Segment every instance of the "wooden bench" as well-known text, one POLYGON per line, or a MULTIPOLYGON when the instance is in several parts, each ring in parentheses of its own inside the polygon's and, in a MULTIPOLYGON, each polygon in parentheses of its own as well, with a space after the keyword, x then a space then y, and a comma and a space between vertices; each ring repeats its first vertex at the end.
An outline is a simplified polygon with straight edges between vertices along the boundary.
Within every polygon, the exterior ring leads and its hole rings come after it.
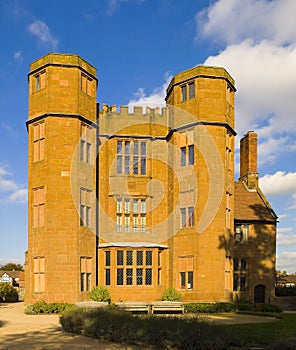
POLYGON ((150 309, 149 303, 143 302, 118 302, 114 304, 116 305, 116 306, 130 312, 136 312, 149 313, 150 309))
POLYGON ((74 304, 78 307, 85 308, 100 308, 109 306, 109 303, 107 302, 103 302, 89 301, 85 301, 83 302, 77 302, 74 304))
POLYGON ((157 302, 153 302, 149 305, 151 305, 151 313, 154 314, 155 312, 164 313, 184 313, 184 307, 182 302, 168 301, 161 301, 157 302))

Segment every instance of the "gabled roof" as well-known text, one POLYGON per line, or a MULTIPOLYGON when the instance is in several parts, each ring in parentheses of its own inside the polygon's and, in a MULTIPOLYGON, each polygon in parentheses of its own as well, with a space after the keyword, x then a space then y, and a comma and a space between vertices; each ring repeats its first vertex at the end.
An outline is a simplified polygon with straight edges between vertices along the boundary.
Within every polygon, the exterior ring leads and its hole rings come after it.
POLYGON ((240 221, 254 221, 275 222, 277 221, 277 217, 270 205, 263 194, 260 189, 252 190, 248 189, 243 181, 239 181, 234 183, 234 219, 240 221))
POLYGON ((24 271, 15 271, 11 270, 11 271, 0 270, 0 277, 2 277, 5 273, 9 276, 14 279, 24 280, 24 271))

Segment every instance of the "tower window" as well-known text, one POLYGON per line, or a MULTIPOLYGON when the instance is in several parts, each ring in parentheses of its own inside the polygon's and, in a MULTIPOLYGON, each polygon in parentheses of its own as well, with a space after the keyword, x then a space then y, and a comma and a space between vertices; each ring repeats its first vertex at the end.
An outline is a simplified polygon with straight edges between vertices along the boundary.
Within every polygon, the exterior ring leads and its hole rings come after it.
POLYGON ((192 165, 194 164, 194 145, 189 145, 180 148, 180 164, 181 166, 192 165))
POLYGON ((184 84, 181 88, 181 96, 182 102, 186 101, 187 97, 187 86, 185 85, 184 84))
POLYGON ((80 262, 80 274, 81 278, 80 283, 81 285, 80 290, 83 291, 90 291, 91 287, 91 281, 92 263, 92 259, 89 257, 81 257, 80 262))
POLYGON ((92 96, 92 85, 93 79, 92 79, 88 76, 84 74, 82 74, 81 77, 81 91, 90 96, 92 96))
POLYGON ((45 290, 45 258, 43 257, 34 257, 33 274, 34 272, 34 291, 37 292, 44 292, 45 290))
POLYGON ((191 256, 187 257, 179 257, 179 267, 180 285, 180 289, 189 289, 187 290, 193 289, 194 278, 193 269, 193 258, 194 257, 191 256))
POLYGON ((33 227, 43 227, 45 224, 45 189, 44 187, 41 187, 33 189, 33 227))
POLYGON ((43 71, 41 72, 36 75, 35 76, 35 91, 38 92, 43 89, 45 88, 46 82, 46 78, 45 80, 46 74, 45 76, 45 71, 43 71))
POLYGON ((146 155, 147 152, 146 147, 146 141, 141 142, 137 141, 123 140, 125 141, 117 141, 117 154, 116 158, 117 166, 117 174, 121 174, 130 175, 130 174, 137 175, 146 175, 147 170, 146 155))
POLYGON ((146 199, 116 198, 116 232, 146 232, 146 199))
POLYGON ((33 162, 44 160, 45 154, 45 125, 44 121, 39 123, 33 125, 33 162))
POLYGON ((233 261, 233 289, 234 291, 243 292, 247 291, 247 286, 248 266, 248 262, 246 258, 234 258, 233 261))
POLYGON ((195 86, 194 82, 192 82, 188 84, 189 90, 189 99, 194 98, 195 96, 195 86))
POLYGON ((92 131, 90 127, 84 124, 81 124, 80 149, 80 161, 90 164, 92 159, 92 155, 91 153, 92 149, 91 134, 92 131))
POLYGON ((91 195, 91 191, 83 188, 81 188, 80 191, 80 226, 92 227, 92 216, 91 195))

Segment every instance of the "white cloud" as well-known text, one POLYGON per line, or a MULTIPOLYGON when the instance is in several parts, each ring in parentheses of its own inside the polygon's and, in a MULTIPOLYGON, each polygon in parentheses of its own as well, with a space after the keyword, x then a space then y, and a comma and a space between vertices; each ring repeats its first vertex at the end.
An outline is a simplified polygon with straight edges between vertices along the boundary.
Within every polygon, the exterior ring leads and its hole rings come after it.
POLYGON ((139 88, 137 92, 134 94, 134 98, 127 103, 131 110, 133 106, 141 106, 145 107, 148 106, 152 108, 154 108, 158 106, 161 107, 165 107, 165 101, 164 99, 166 95, 166 90, 170 81, 171 81, 172 77, 171 75, 167 74, 166 73, 165 80, 165 81, 162 86, 154 89, 152 93, 147 95, 144 89, 143 88, 139 88))
POLYGON ((27 199, 28 193, 27 189, 19 189, 9 195, 8 200, 10 202, 18 203, 21 204, 25 204, 27 203, 27 199))
POLYGON ((267 174, 259 179, 260 187, 264 193, 268 196, 277 195, 292 194, 296 194, 296 172, 290 172, 286 173, 282 171, 279 171, 271 175, 267 174))
POLYGON ((277 255, 277 269, 279 269, 282 271, 287 271, 288 273, 292 273, 296 272, 296 251, 293 252, 287 251, 283 252, 282 252, 277 255))
POLYGON ((296 10, 296 2, 289 0, 243 0, 219 0, 201 12, 196 15, 196 21, 199 32, 204 36, 209 36, 220 42, 227 44, 236 44, 248 38, 253 38, 255 42, 266 40, 272 41, 281 45, 291 43, 296 41, 296 23, 294 19, 294 14, 296 10), (230 22, 232 25, 225 25, 230 22))
POLYGON ((288 234, 284 233, 284 234, 279 232, 279 230, 278 229, 277 239, 277 243, 278 247, 286 246, 290 247, 294 245, 295 247, 296 243, 296 234, 288 234))
POLYGON ((41 42, 48 45, 52 49, 56 49, 58 45, 58 40, 53 37, 49 28, 45 22, 38 20, 30 24, 29 28, 29 32, 37 37, 39 40, 41 42))
POLYGON ((199 35, 213 40, 220 44, 224 43, 225 47, 215 56, 211 56, 206 59, 204 65, 224 66, 235 79, 238 91, 236 95, 236 127, 239 138, 248 130, 253 130, 257 132, 261 143, 259 147, 259 164, 275 161, 275 154, 279 155, 282 152, 295 151, 296 115, 296 107, 294 93, 296 89, 296 31, 296 23, 294 19, 294 13, 296 9, 296 2, 288 0, 217 0, 210 6, 196 15, 196 21, 199 35), (224 25, 231 20, 231 25, 224 25))
POLYGON ((14 61, 15 62, 21 64, 23 63, 23 59, 22 52, 20 49, 19 51, 15 52, 13 57, 14 61))
POLYGON ((23 189, 18 185, 16 183, 13 179, 10 179, 11 173, 6 170, 5 168, 0 166, 0 201, 4 201, 16 203, 21 204, 25 204, 27 201, 27 189, 23 189))

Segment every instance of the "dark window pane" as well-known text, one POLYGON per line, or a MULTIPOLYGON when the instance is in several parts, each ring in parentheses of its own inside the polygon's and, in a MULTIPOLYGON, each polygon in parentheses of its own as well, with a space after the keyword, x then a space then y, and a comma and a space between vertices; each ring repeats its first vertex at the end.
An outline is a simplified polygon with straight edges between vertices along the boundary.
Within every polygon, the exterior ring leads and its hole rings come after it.
POLYGON ((122 156, 117 156, 117 172, 118 174, 122 174, 122 156))
POLYGON ((81 273, 81 282, 80 280, 81 284, 81 291, 84 291, 85 289, 85 273, 81 273))
POLYGON ((133 251, 127 251, 126 254, 126 265, 132 265, 133 263, 133 251))
POLYGON ((105 285, 110 285, 110 280, 111 280, 110 276, 111 278, 110 273, 110 269, 106 269, 105 272, 105 285))
POLYGON ((138 145, 139 145, 138 141, 134 141, 133 152, 134 155, 138 155, 139 149, 138 145))
POLYGON ((152 264, 152 251, 146 251, 146 265, 151 266, 152 264))
POLYGON ((186 227, 186 208, 181 208, 180 211, 180 224, 181 228, 186 227))
POLYGON ((180 288, 185 289, 185 282, 186 284, 185 279, 185 272, 180 272, 180 288))
POLYGON ((185 166, 186 164, 186 147, 182 147, 181 150, 181 166, 185 166))
POLYGON ((188 148, 188 163, 189 165, 194 164, 194 146, 192 145, 191 144, 188 148))
POLYGON ((106 251, 105 254, 105 266, 110 266, 111 264, 110 255, 110 251, 106 251))
POLYGON ((137 251, 137 265, 143 265, 143 251, 137 251))
POLYGON ((233 277, 233 289, 234 291, 238 291, 238 281, 239 277, 238 274, 234 274, 233 277))
POLYGON ((233 267, 234 271, 238 271, 239 269, 239 259, 233 259, 233 267))
POLYGON ((122 152, 122 141, 118 141, 117 144, 117 154, 120 154, 121 156, 122 152))
POLYGON ((121 250, 117 251, 117 265, 123 265, 123 252, 124 251, 121 250))
POLYGON ((136 176, 139 172, 139 163, 138 165, 139 161, 139 157, 138 156, 134 156, 133 159, 133 174, 136 174, 136 176))
POLYGON ((193 289, 193 272, 188 272, 187 279, 187 288, 189 289, 193 289))
POLYGON ((146 158, 141 157, 141 175, 146 175, 146 158))
POLYGON ((141 142, 141 156, 146 156, 146 142, 141 142))
POLYGON ((143 283, 143 269, 141 268, 137 268, 136 271, 136 281, 137 285, 142 285, 143 283))
POLYGON ((123 285, 123 272, 124 272, 123 268, 119 268, 118 270, 117 268, 117 285, 123 285))
POLYGON ((245 292, 246 290, 246 275, 242 274, 240 277, 240 290, 241 292, 245 292))
POLYGON ((124 159, 124 172, 125 174, 129 174, 130 172, 130 156, 125 156, 124 159))
POLYGON ((189 98, 194 98, 195 96, 195 94, 194 83, 190 83, 188 84, 189 88, 189 98))
POLYGON ((247 267, 247 263, 246 259, 241 259, 241 266, 240 267, 241 271, 246 271, 247 267))
POLYGON ((86 290, 89 291, 90 291, 91 279, 91 275, 92 274, 88 273, 86 275, 86 290))
POLYGON ((129 268, 127 269, 126 270, 126 285, 132 285, 133 283, 133 269, 129 268))
POLYGON ((186 95, 186 85, 185 85, 181 87, 182 102, 185 101, 187 96, 186 95))
POLYGON ((145 283, 147 285, 152 285, 152 270, 153 269, 149 268, 147 270, 146 268, 145 283))

